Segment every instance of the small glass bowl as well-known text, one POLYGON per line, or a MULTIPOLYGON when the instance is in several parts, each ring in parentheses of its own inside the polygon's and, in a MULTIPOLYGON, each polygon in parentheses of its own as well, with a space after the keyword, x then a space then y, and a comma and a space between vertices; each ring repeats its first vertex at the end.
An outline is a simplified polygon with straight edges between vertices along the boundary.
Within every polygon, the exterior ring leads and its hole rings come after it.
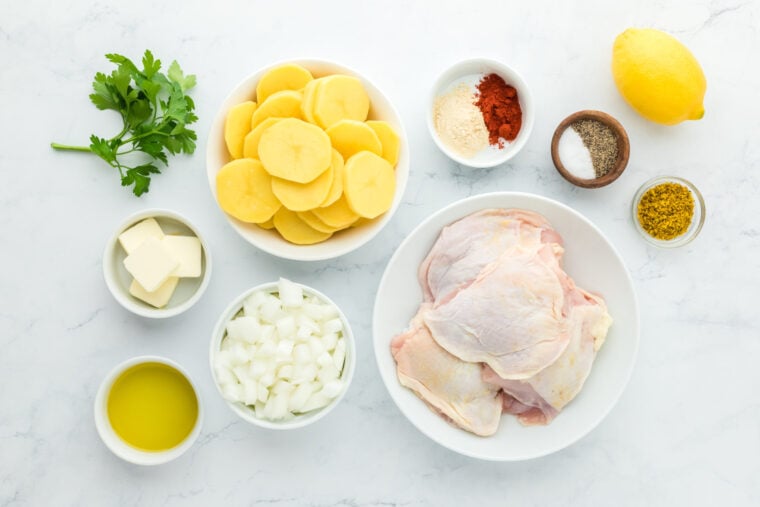
POLYGON ((687 244, 696 238, 701 230, 705 220, 705 204, 702 195, 696 187, 690 182, 682 178, 671 176, 660 176, 649 180, 642 185, 635 194, 632 204, 632 216, 634 224, 639 233, 651 244, 663 248, 670 248, 679 247, 687 244), (645 192, 651 188, 662 183, 672 183, 679 184, 688 188, 694 199, 695 205, 692 220, 686 232, 681 235, 669 240, 661 240, 653 237, 643 229, 638 219, 638 205, 645 192))

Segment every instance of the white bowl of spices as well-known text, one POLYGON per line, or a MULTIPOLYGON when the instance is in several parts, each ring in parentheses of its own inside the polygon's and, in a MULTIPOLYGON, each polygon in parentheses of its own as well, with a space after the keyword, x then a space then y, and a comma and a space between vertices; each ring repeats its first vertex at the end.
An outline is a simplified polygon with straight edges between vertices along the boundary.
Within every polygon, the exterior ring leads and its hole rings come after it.
POLYGON ((487 168, 499 165, 514 157, 525 145, 533 128, 535 115, 534 106, 530 91, 522 78, 515 70, 497 61, 486 59, 472 59, 457 63, 442 74, 433 86, 427 123, 432 138, 442 152, 459 164, 475 168, 487 168))
POLYGON ((610 184, 622 174, 628 163, 630 148, 628 136, 624 128, 615 118, 601 111, 584 110, 572 114, 563 120, 555 130, 551 144, 552 159, 557 170, 567 181, 583 188, 599 188, 610 184))

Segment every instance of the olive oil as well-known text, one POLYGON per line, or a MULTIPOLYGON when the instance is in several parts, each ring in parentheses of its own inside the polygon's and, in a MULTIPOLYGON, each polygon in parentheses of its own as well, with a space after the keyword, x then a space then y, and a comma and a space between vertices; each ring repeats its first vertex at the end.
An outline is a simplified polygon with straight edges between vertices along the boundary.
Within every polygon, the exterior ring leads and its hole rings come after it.
POLYGON ((182 373, 168 365, 156 362, 148 362, 131 367, 122 373, 115 381, 108 395, 107 406, 108 419, 116 434, 129 445, 144 451, 164 451, 177 446, 189 436, 195 426, 198 416, 198 400, 192 385, 182 373))

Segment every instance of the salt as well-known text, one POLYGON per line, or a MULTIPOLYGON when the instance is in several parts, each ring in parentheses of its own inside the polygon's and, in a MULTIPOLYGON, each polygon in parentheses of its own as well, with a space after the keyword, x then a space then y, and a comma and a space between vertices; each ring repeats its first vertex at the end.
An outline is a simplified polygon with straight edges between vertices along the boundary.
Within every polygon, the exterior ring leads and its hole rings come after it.
POLYGON ((582 179, 595 179, 596 175, 593 164, 590 151, 585 145, 579 134, 572 128, 566 128, 560 138, 558 145, 559 156, 565 168, 575 176, 582 179))

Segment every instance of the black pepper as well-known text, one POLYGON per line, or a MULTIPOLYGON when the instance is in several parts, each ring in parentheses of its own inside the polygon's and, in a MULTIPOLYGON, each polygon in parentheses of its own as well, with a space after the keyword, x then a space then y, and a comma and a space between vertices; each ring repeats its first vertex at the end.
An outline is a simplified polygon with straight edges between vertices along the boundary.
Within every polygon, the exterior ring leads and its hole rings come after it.
POLYGON ((578 134, 591 155, 592 163, 596 177, 601 177, 608 173, 615 165, 619 156, 618 147, 618 139, 616 134, 605 124, 597 120, 585 119, 573 123, 572 127, 578 134))

